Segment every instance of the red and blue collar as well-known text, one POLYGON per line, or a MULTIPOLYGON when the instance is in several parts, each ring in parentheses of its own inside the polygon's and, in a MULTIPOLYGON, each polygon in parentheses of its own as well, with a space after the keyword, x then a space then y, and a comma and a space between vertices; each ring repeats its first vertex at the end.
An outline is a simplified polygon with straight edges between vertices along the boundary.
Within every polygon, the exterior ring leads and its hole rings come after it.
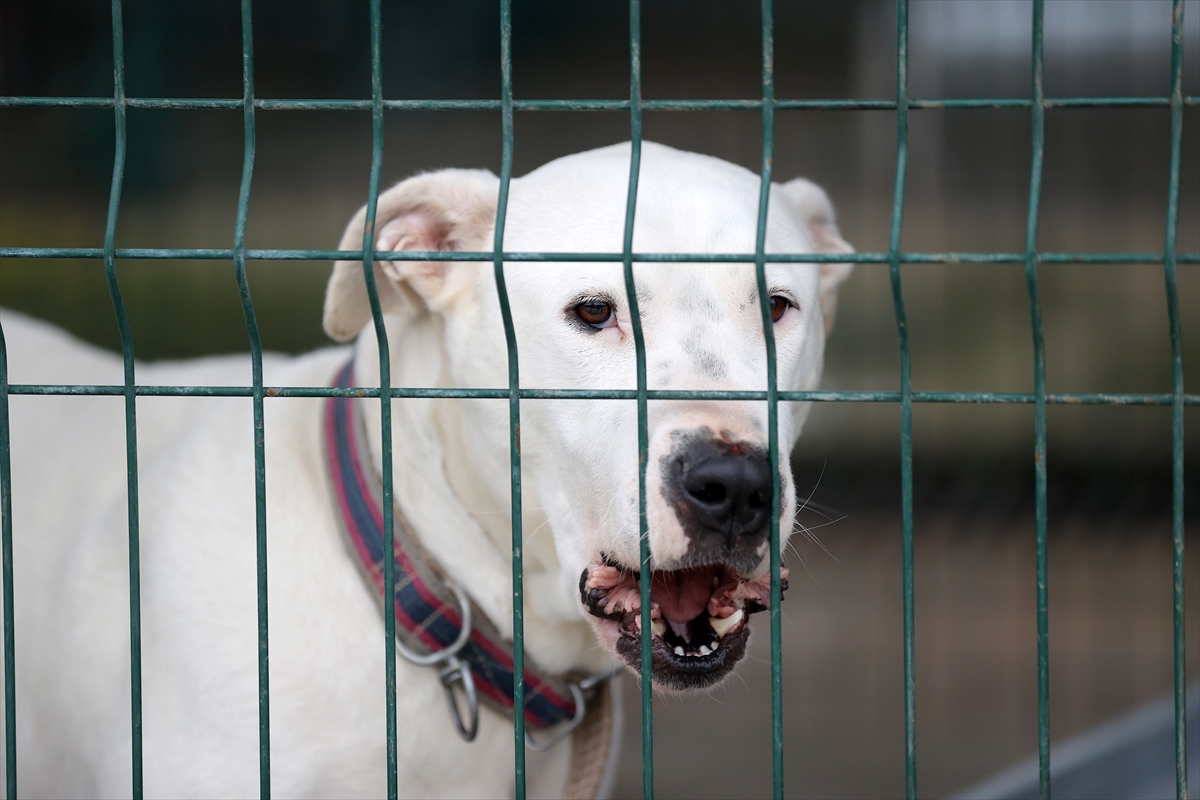
MULTIPOLYGON (((351 547, 380 601, 384 597, 382 485, 368 459, 368 449, 364 446, 362 421, 356 407, 367 400, 334 395, 326 400, 324 434, 329 469, 342 523, 351 547)), ((394 605, 398 644, 412 653, 431 654, 452 648, 464 631, 462 605, 443 574, 425 552, 408 521, 397 504, 394 513, 394 605)), ((485 615, 472 602, 467 624, 471 633, 455 653, 463 667, 468 667, 482 700, 495 709, 511 715, 513 709, 514 673, 512 644, 501 636, 485 615)), ((576 708, 580 695, 575 685, 530 670, 526 656, 525 685, 525 724, 535 729, 548 729, 581 717, 583 708, 576 708)), ((337 374, 334 385, 340 389, 354 386, 354 363, 352 358, 337 374)), ((461 719, 456 722, 465 737, 461 719)), ((444 673, 443 684, 449 686, 444 673)))

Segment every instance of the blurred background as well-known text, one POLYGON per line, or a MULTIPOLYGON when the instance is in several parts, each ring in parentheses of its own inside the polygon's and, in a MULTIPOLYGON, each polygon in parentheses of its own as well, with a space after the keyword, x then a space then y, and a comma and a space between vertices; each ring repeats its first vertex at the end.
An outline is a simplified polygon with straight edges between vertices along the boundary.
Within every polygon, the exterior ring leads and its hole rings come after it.
MULTIPOLYGON (((1026 406, 918 406, 914 409, 917 749, 921 794, 945 796, 1036 751, 1033 476, 1033 408, 1026 406)), ((888 797, 904 791, 898 407, 888 404, 818 404, 792 460, 801 490, 813 500, 788 561, 793 576, 784 615, 787 793, 797 797, 888 797)), ((1055 743, 1171 690, 1170 411, 1164 408, 1052 407, 1049 412, 1051 731, 1055 743)), ((1167 203, 1170 116, 1166 108, 1048 110, 1039 248, 1051 251, 1162 252, 1167 203)), ((1029 110, 922 110, 913 112, 902 248, 908 251, 1023 251, 1031 148, 1029 110)), ((128 111, 129 153, 117 247, 231 247, 243 148, 240 110, 128 111)), ((1044 265, 1040 271, 1049 391, 1169 392, 1170 354, 1161 266, 1044 265)), ((904 269, 915 390, 1032 391, 1034 368, 1022 265, 907 265, 904 269)), ((0 246, 102 246, 114 140, 111 109, 0 109, 0 246)), ((254 248, 331 248, 367 193, 371 134, 367 112, 261 111, 246 246, 254 248)), ((761 623, 750 664, 711 696, 656 704, 656 784, 662 797, 766 797, 771 788, 768 637, 761 623)), ((1167 95, 1171 9, 1168 0, 1052 0, 1045 5, 1046 96, 1167 95)), ((895 163, 895 113, 888 111, 784 111, 777 114, 775 176, 812 178, 830 191, 845 238, 863 252, 887 248, 895 163)), ((910 97, 1028 97, 1031 3, 1021 0, 913 0, 910 14, 910 97)), ((895 5, 889 2, 775 2, 778 98, 892 98, 895 93, 895 5)), ((643 92, 647 99, 760 97, 758 3, 654 0, 643 4, 643 92)), ((125 0, 127 94, 134 97, 241 97, 240 24, 236 0, 125 0)), ((623 1, 513 2, 514 87, 517 99, 628 97, 628 10, 623 1)), ((259 98, 369 98, 368 6, 330 0, 258 0, 254 7, 256 93, 259 98)), ((498 3, 383 2, 384 97, 485 99, 499 97, 498 3)), ((101 0, 6 0, 0 7, 0 95, 112 96, 110 7, 101 0)), ((230 262, 126 262, 118 264, 138 357, 152 360, 241 351, 248 345, 230 262)), ((0 260, 0 301, 115 351, 117 329, 100 261, 0 260)), ((898 347, 886 266, 861 264, 844 288, 824 385, 832 389, 898 390, 898 347)), ((384 181, 445 166, 500 168, 499 112, 395 112, 385 114, 384 181)), ((319 325, 328 264, 251 262, 247 268, 266 348, 294 353, 329 344, 319 325)), ((627 113, 517 112, 514 175, 559 156, 628 139, 627 113)), ((758 168, 762 141, 759 113, 646 112, 646 138, 758 168)), ((1178 250, 1200 252, 1200 107, 1185 108, 1178 250)), ((1200 392, 1200 265, 1179 266, 1186 392, 1200 392)), ((1185 94, 1200 94, 1200 3, 1188 0, 1185 13, 1185 94)), ((1189 598, 1200 590, 1200 510, 1193 476, 1186 497, 1189 598)), ((640 793, 639 732, 630 725, 618 796, 640 793)), ((1200 412, 1186 411, 1187 474, 1200 467, 1200 412)), ((1189 604, 1189 671, 1200 668, 1200 619, 1189 604)))

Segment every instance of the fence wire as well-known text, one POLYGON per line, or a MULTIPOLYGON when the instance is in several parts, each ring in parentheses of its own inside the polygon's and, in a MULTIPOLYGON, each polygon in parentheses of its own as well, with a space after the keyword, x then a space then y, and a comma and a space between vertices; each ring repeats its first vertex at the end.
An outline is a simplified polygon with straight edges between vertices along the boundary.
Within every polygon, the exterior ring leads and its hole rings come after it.
MULTIPOLYGON (((119 385, 9 384, 5 340, 0 329, 0 497, 2 512, 6 797, 18 797, 9 396, 101 395, 124 397, 127 481, 133 797, 143 797, 138 480, 136 398, 140 396, 249 397, 253 400, 257 574, 260 797, 271 796, 264 403, 267 398, 355 396, 381 400, 385 553, 393 547, 391 400, 406 398, 488 398, 509 400, 515 708, 524 706, 520 408, 523 399, 619 399, 636 401, 638 415, 640 561, 644 576, 651 569, 646 509, 647 409, 649 400, 750 400, 767 402, 773 485, 770 608, 773 792, 784 796, 780 591, 778 403, 783 402, 842 402, 899 404, 901 444, 904 744, 907 798, 917 797, 916 709, 914 669, 912 408, 914 403, 1031 404, 1035 408, 1036 572, 1039 784, 1041 798, 1050 797, 1049 654, 1046 547, 1046 409, 1048 405, 1113 404, 1172 407, 1173 593, 1176 793, 1187 798, 1185 709, 1183 408, 1200 405, 1200 394, 1185 395, 1176 265, 1200 263, 1200 254, 1176 252, 1184 106, 1200 106, 1200 97, 1182 95, 1182 0, 1173 0, 1170 94, 1160 97, 1045 97, 1043 78, 1043 0, 1033 2, 1030 98, 913 99, 908 96, 908 2, 897 0, 896 99, 776 99, 774 93, 772 0, 761 0, 762 97, 756 100, 646 100, 642 98, 640 0, 629 1, 630 100, 520 100, 513 98, 511 0, 500 0, 501 99, 497 100, 385 100, 381 61, 381 0, 370 1, 371 100, 264 99, 254 96, 253 0, 241 0, 243 95, 240 99, 126 97, 122 1, 111 0, 114 84, 113 97, 0 97, 0 107, 113 108, 116 142, 103 248, 0 247, 2 258, 102 260, 120 335, 125 381, 119 385), (1171 115, 1169 187, 1164 245, 1162 253, 1038 252, 1037 243, 1046 110, 1103 107, 1169 108, 1171 115), (1024 252, 905 253, 901 249, 910 110, 959 109, 1030 109, 1032 153, 1024 252), (848 254, 765 253, 776 111, 819 109, 895 111, 897 157, 888 251, 848 254), (759 111, 762 116, 761 179, 754 253, 634 253, 633 242, 644 111, 713 111, 759 111), (503 148, 493 250, 475 252, 375 252, 373 235, 382 166, 384 112, 408 110, 500 110, 503 148), (622 252, 616 253, 507 252, 503 246, 514 139, 513 112, 518 111, 614 111, 630 113, 632 145, 622 252), (128 108, 241 110, 244 122, 244 157, 232 249, 115 247, 127 145, 126 112, 128 108), (1037 277, 1041 264, 1162 264, 1170 332, 1172 390, 1168 393, 1048 393, 1037 277), (251 249, 244 243, 254 165, 257 111, 369 111, 372 116, 372 157, 363 250, 251 249), (1032 393, 914 392, 901 266, 903 264, 1024 264, 1031 317, 1035 388, 1032 393), (765 264, 830 262, 888 265, 900 351, 900 391, 779 391, 765 264), (634 286, 634 263, 754 263, 768 364, 766 391, 668 391, 647 389, 645 344, 634 286), (391 387, 389 345, 372 264, 377 260, 492 262, 504 326, 509 378, 507 389, 391 387), (636 352, 637 385, 635 390, 524 389, 520 387, 518 351, 505 282, 506 264, 541 261, 622 263, 636 352), (247 260, 362 260, 379 352, 380 388, 268 387, 263 382, 261 342, 246 272, 247 260), (161 386, 137 384, 134 345, 116 268, 121 259, 231 260, 251 346, 252 386, 161 386)), ((394 604, 385 603, 387 785, 389 798, 398 797, 394 604)), ((644 797, 654 796, 651 681, 641 681, 644 797)), ((516 794, 525 797, 525 715, 513 716, 516 794)), ((650 580, 642 580, 642 675, 650 675, 650 580)), ((394 563, 384 558, 385 597, 394 595, 394 563)))

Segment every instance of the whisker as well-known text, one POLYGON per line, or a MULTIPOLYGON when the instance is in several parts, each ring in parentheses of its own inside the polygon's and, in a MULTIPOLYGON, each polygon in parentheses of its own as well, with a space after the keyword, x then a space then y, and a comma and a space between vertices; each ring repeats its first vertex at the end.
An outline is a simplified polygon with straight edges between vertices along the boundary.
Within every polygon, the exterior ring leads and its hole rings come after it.
POLYGON ((848 519, 849 515, 844 515, 835 519, 831 518, 826 522, 821 523, 817 525, 807 526, 803 526, 803 524, 798 522, 796 524, 813 530, 827 526, 848 519))
POLYGON ((781 617, 789 623, 789 629, 793 632, 798 632, 799 628, 795 620, 793 620, 787 612, 787 608, 781 608, 781 617))
POLYGON ((840 560, 835 556, 827 548, 808 527, 802 525, 801 527, 804 535, 812 541, 836 562, 840 563, 840 560))
POLYGON ((548 518, 545 521, 532 531, 525 535, 525 542, 528 543, 532 541, 538 532, 544 528, 548 527, 550 522, 548 518))
POLYGON ((818 587, 823 590, 823 587, 820 583, 815 577, 809 569, 804 559, 800 557, 800 562, 809 576, 818 587))
POLYGON ((818 488, 823 477, 824 472, 827 465, 827 459, 823 463, 822 468, 817 481, 812 490, 809 494, 805 501, 797 511, 802 511, 808 507, 817 488, 818 488))
POLYGON ((809 501, 807 506, 797 509, 797 514, 803 511, 814 513, 828 520, 833 519, 832 514, 838 514, 843 513, 814 502, 809 501))

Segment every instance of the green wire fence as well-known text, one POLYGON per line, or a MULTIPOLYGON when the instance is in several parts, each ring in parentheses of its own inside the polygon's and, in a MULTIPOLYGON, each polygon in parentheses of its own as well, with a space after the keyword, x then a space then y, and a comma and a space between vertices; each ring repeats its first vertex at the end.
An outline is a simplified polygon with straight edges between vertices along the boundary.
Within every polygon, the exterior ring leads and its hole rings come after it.
MULTIPOLYGON (((264 404, 266 398, 354 396, 379 397, 382 416, 385 553, 393 544, 391 401, 396 398, 498 398, 509 402, 511 456, 513 617, 516 706, 524 705, 520 409, 522 399, 624 399, 637 401, 641 570, 650 569, 646 509, 647 408, 649 400, 755 400, 767 402, 773 486, 771 538, 771 656, 773 779, 774 797, 783 797, 783 715, 781 654, 778 403, 795 401, 898 403, 901 438, 904 744, 907 798, 917 796, 914 672, 912 407, 914 403, 1033 404, 1035 411, 1036 552, 1038 735, 1041 797, 1050 797, 1049 643, 1047 617, 1046 407, 1051 404, 1166 405, 1172 409, 1174 682, 1176 793, 1186 799, 1183 479, 1183 406, 1200 406, 1200 395, 1184 393, 1176 265, 1200 263, 1200 253, 1176 253, 1184 106, 1200 106, 1200 97, 1182 95, 1182 0, 1173 0, 1170 93, 1164 97, 1045 98, 1043 78, 1043 0, 1033 3, 1030 98, 912 99, 908 96, 908 2, 897 0, 896 99, 775 99, 771 0, 762 0, 762 97, 758 100, 643 100, 641 93, 640 1, 630 0, 630 100, 518 100, 513 98, 511 0, 500 0, 501 96, 499 100, 386 100, 382 83, 380 0, 370 0, 371 100, 280 100, 255 98, 252 0, 241 0, 243 87, 242 99, 132 98, 125 95, 122 0, 111 0, 114 78, 113 97, 0 97, 0 107, 113 108, 117 140, 103 248, 0 247, 0 258, 102 259, 118 324, 124 364, 123 385, 10 385, 3 334, 0 329, 0 497, 2 508, 6 797, 18 797, 13 586, 11 473, 8 399, 10 395, 108 395, 125 397, 131 650, 132 794, 143 796, 136 398, 140 396, 251 397, 253 401, 256 508, 260 796, 271 795, 264 404), (1170 170, 1164 247, 1161 253, 1049 253, 1037 251, 1045 110, 1084 107, 1168 107, 1171 114, 1170 170), (1024 253, 904 253, 901 249, 910 110, 950 108, 1029 108, 1031 113, 1032 160, 1024 253), (897 156, 888 252, 826 255, 764 252, 776 111, 809 109, 880 110, 897 113, 897 156), (635 253, 632 248, 642 137, 644 111, 729 110, 762 112, 761 184, 754 253, 635 253), (480 252, 375 252, 373 234, 382 165, 384 110, 501 110, 503 151, 493 250, 480 252), (629 111, 632 145, 623 244, 621 253, 504 252, 503 241, 512 165, 514 111, 629 111), (232 249, 127 249, 114 246, 127 147, 126 109, 241 109, 244 122, 244 159, 232 249), (372 157, 363 250, 258 250, 245 247, 245 232, 254 167, 256 113, 279 110, 371 111, 372 157), (1171 393, 1048 393, 1038 285, 1039 264, 1162 264, 1171 344, 1171 393), (901 265, 914 263, 1024 264, 1031 315, 1035 389, 1033 393, 913 392, 908 339, 901 265), (888 265, 900 348, 900 391, 779 391, 764 265, 783 263, 847 262, 888 265), (741 262, 755 265, 768 366, 767 391, 660 391, 647 389, 645 345, 634 287, 635 262, 741 262), (391 387, 388 341, 373 270, 373 260, 492 261, 507 342, 509 381, 508 389, 391 387), (518 352, 505 283, 505 264, 536 261, 622 263, 636 349, 636 390, 533 390, 520 387, 518 352), (247 260, 338 260, 362 260, 380 355, 380 388, 268 387, 263 384, 261 343, 246 272, 247 260), (117 259, 191 259, 232 261, 251 347, 252 386, 155 386, 137 384, 134 346, 116 269, 117 259)), ((398 796, 394 605, 385 602, 386 728, 388 797, 398 796)), ((644 796, 654 796, 651 681, 641 681, 644 796)), ((516 796, 525 794, 524 715, 514 714, 516 796)), ((650 674, 650 581, 643 580, 641 672, 650 674)), ((384 558, 385 597, 394 593, 393 560, 384 558)))

